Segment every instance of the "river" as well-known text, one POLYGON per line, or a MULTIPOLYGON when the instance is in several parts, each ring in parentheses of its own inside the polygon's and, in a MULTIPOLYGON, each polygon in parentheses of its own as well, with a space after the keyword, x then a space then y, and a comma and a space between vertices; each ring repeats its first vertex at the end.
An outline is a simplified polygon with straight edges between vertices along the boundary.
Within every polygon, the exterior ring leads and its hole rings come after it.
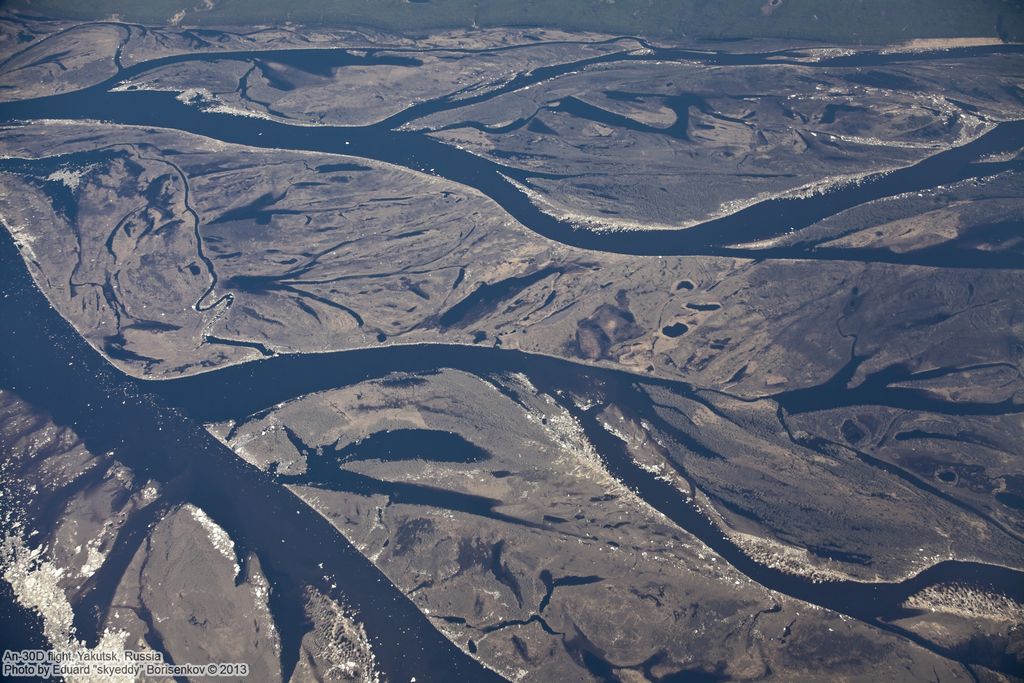
MULTIPOLYGON (((501 680, 447 641, 418 609, 332 527, 268 475, 249 466, 202 429, 202 422, 241 417, 295 396, 401 370, 426 371, 447 367, 483 374, 504 371, 524 372, 544 391, 586 389, 585 382, 600 381, 607 399, 629 404, 636 376, 508 350, 450 345, 396 346, 345 352, 274 357, 177 380, 158 382, 135 380, 116 371, 53 310, 31 280, 9 234, 0 237, 0 266, 4 273, 0 303, 1 384, 77 432, 93 452, 110 452, 138 473, 164 482, 169 501, 190 501, 202 508, 233 537, 240 550, 256 552, 273 587, 271 606, 281 632, 286 670, 294 666, 304 626, 300 590, 307 584, 355 608, 369 633, 379 665, 390 680, 402 681, 427 671, 438 680, 501 680), (333 590, 322 574, 340 578, 333 590)), ((596 233, 579 230, 538 210, 505 176, 524 181, 529 175, 444 144, 423 133, 396 129, 409 115, 364 127, 308 127, 204 111, 176 100, 170 93, 108 91, 112 85, 164 62, 225 59, 224 55, 188 55, 134 66, 102 84, 74 93, 0 105, 0 121, 62 118, 170 128, 248 146, 340 153, 425 170, 482 191, 526 227, 546 237, 587 249, 633 254, 752 255, 732 244, 769 238, 870 200, 1019 167, 1020 162, 975 163, 984 155, 1018 148, 1024 140, 1024 122, 1003 123, 973 142, 895 172, 810 198, 770 200, 681 232, 596 233)), ((891 626, 886 620, 902 613, 900 603, 922 587, 952 581, 990 587, 1024 602, 1024 573, 975 563, 944 562, 900 584, 816 583, 753 562, 676 491, 637 467, 591 413, 565 403, 576 415, 615 476, 753 580, 769 588, 901 634, 937 652, 964 661, 974 661, 974 652, 950 652, 891 626)), ((966 260, 954 247, 920 255, 857 249, 810 252, 801 246, 756 250, 756 258, 835 258, 954 267, 1022 268, 1018 260, 994 254, 966 260)), ((76 617, 81 636, 93 641, 106 603, 146 527, 142 522, 122 534, 76 617)), ((795 405, 843 405, 845 387, 832 383, 779 398, 795 405)), ((851 400, 912 407, 924 394, 869 385, 851 400)), ((870 55, 843 57, 842 66, 870 66, 899 56, 870 55)), ((23 623, 25 634, 37 633, 39 624, 25 623, 7 599, 2 624, 23 623)), ((540 69, 519 83, 566 73, 579 64, 540 69)), ((743 63, 778 63, 779 55, 742 55, 743 63)), ((448 100, 418 105, 417 116, 454 105, 448 100)), ((708 61, 727 57, 688 52, 674 57, 708 61)), ((295 59, 324 59, 323 51, 296 51, 295 59)), ((342 51, 334 51, 337 64, 363 63, 342 51)), ((636 58, 622 54, 598 58, 602 61, 636 58)), ((1005 671, 1014 664, 1006 658, 994 664, 1005 671)), ((674 390, 689 392, 687 384, 672 383, 674 390)), ((987 48, 984 54, 1018 48, 987 48)), ((371 55, 367 59, 406 59, 371 55)))

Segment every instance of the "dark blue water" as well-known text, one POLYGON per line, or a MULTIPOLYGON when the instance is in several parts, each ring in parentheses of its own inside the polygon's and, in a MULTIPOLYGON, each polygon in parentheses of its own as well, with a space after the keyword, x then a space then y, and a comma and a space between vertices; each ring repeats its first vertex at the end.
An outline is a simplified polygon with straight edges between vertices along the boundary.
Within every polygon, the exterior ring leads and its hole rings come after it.
MULTIPOLYGON (((26 101, 0 104, 0 121, 52 118, 91 119, 123 124, 171 128, 243 145, 336 153, 384 161, 420 171, 431 169, 444 178, 479 189, 529 229, 552 239, 587 249, 639 255, 715 255, 867 261, 949 267, 1024 268, 1021 255, 978 251, 956 241, 918 252, 898 253, 883 249, 818 249, 805 245, 750 250, 731 245, 767 239, 808 226, 841 211, 876 199, 1023 168, 1024 161, 981 162, 986 155, 1014 151, 1024 145, 1024 121, 1004 122, 971 143, 930 157, 909 167, 817 196, 767 200, 725 217, 679 231, 593 232, 579 229, 539 211, 504 175, 521 182, 548 175, 504 166, 440 142, 423 133, 394 129, 413 118, 462 106, 580 68, 581 62, 536 69, 493 91, 462 100, 442 98, 417 105, 379 124, 359 127, 296 126, 260 119, 207 112, 175 100, 173 93, 107 91, 122 80, 169 63, 231 59, 260 60, 262 52, 222 55, 181 55, 139 64, 100 84, 78 92, 26 101)), ((273 51, 274 60, 288 60, 312 70, 319 54, 341 65, 394 59, 390 56, 354 57, 342 50, 273 51)), ((715 64, 778 64, 778 55, 709 53, 663 50, 656 55, 715 64)), ((923 58, 919 55, 862 54, 817 63, 821 65, 866 66, 923 58)), ((941 53, 944 58, 996 53, 1021 54, 1018 45, 992 48, 952 50, 941 53)), ((614 54, 583 60, 587 63, 634 59, 630 55, 614 54)), ((677 105, 681 109, 692 104, 685 96, 677 105)))
MULTIPOLYGON (((484 375, 505 371, 525 372, 543 391, 594 391, 599 385, 602 398, 649 416, 654 415, 635 397, 635 377, 625 373, 581 367, 565 361, 490 348, 431 345, 271 358, 179 380, 155 382, 130 379, 112 369, 48 304, 32 283, 8 235, 0 238, 0 266, 5 274, 0 301, 0 338, 5 352, 0 370, 0 383, 52 415, 57 422, 74 428, 92 451, 108 451, 141 474, 168 484, 170 500, 188 500, 205 509, 244 549, 256 552, 275 587, 276 612, 285 644, 296 646, 303 630, 302 616, 289 607, 300 604, 299 586, 308 583, 355 606, 371 634, 384 669, 405 676, 429 671, 474 672, 486 680, 487 674, 448 643, 390 583, 322 519, 287 493, 274 478, 246 465, 200 427, 202 421, 243 417, 290 397, 400 371, 432 371, 446 366, 484 375), (345 578, 340 589, 332 590, 321 580, 320 561, 330 573, 345 578)), ((905 614, 898 604, 921 588, 941 582, 976 583, 1024 600, 1024 573, 967 562, 945 562, 899 584, 815 583, 759 565, 728 541, 703 513, 683 500, 678 491, 635 466, 618 441, 598 425, 594 415, 565 402, 581 421, 612 473, 654 506, 715 550, 736 568, 764 586, 890 629, 885 620, 905 614)), ((492 511, 495 501, 424 487, 383 482, 329 468, 322 482, 316 469, 305 481, 356 492, 383 493, 408 503, 447 507, 516 523, 492 511)), ((110 563, 97 576, 97 592, 84 602, 100 609, 121 564, 126 565, 134 548, 129 539, 112 553, 110 563)), ((94 636, 97 625, 91 610, 79 614, 78 626, 84 637, 94 636)), ((658 382, 677 391, 690 392, 685 384, 658 382)), ((965 658, 923 642, 925 646, 958 658, 965 658)), ((484 457, 471 449, 462 457, 484 457)), ((1010 668, 1012 662, 985 662, 1010 668)))
MULTIPOLYGON (((280 630, 286 671, 295 666, 300 638, 307 628, 302 611, 304 585, 310 585, 356 609, 370 636, 377 658, 389 680, 503 680, 456 649, 382 574, 323 519, 267 475, 247 465, 208 434, 195 419, 151 390, 152 383, 134 381, 113 369, 58 316, 32 282, 6 230, 0 238, 0 348, 0 387, 10 389, 39 409, 51 413, 56 423, 73 427, 92 452, 110 452, 144 478, 151 477, 165 484, 167 503, 189 501, 202 508, 235 539, 240 554, 255 551, 272 586, 271 608, 280 630), (337 577, 338 589, 332 589, 322 575, 337 577)), ((119 540, 75 611, 80 637, 93 642, 117 579, 143 538, 148 519, 140 514, 119 540)), ((22 622, 21 636, 4 643, 39 641, 38 623, 22 622)), ((0 624, 20 623, 18 611, 7 601, 0 624)))
POLYGON ((471 463, 487 461, 491 456, 487 451, 468 441, 460 435, 452 432, 424 429, 398 429, 379 432, 337 450, 332 456, 337 464, 361 460, 379 459, 385 461, 394 461, 420 459, 436 462, 471 463))
MULTIPOLYGON (((274 588, 271 604, 283 638, 285 670, 292 668, 305 624, 300 610, 302 585, 308 584, 355 607, 373 640, 379 662, 390 679, 496 680, 495 676, 453 647, 403 595, 321 518, 282 489, 283 480, 248 467, 199 427, 202 421, 239 418, 295 396, 401 370, 429 372, 446 366, 484 375, 509 369, 527 374, 542 390, 594 392, 640 415, 652 415, 635 388, 636 377, 500 349, 436 345, 272 358, 176 381, 147 382, 130 379, 115 371, 50 308, 31 282, 8 235, 0 243, 3 297, 0 301, 1 384, 75 429, 94 452, 110 451, 142 475, 165 482, 169 502, 190 501, 205 509, 244 549, 256 552, 274 588), (338 590, 324 584, 318 563, 340 578, 338 590)), ((771 237, 873 199, 1018 168, 1020 162, 978 163, 983 155, 1018 148, 1024 141, 1024 122, 1003 123, 977 141, 899 171, 818 197, 763 202, 734 215, 676 233, 593 233, 579 231, 538 211, 502 174, 527 182, 531 175, 466 153, 418 133, 392 129, 404 120, 464 104, 445 98, 424 104, 375 126, 310 128, 204 112, 163 93, 106 93, 112 83, 166 62, 226 58, 189 55, 132 67, 113 80, 82 92, 0 106, 0 119, 73 118, 172 128, 245 145, 342 153, 426 170, 481 190, 527 227, 547 237, 590 249, 635 254, 753 254, 760 258, 830 258, 946 266, 1022 268, 1019 257, 980 253, 957 244, 909 255, 869 249, 815 250, 800 246, 754 251, 734 249, 731 244, 771 237)), ((925 586, 952 581, 986 586, 1024 600, 1024 573, 974 563, 944 562, 905 582, 891 584, 815 583, 758 565, 730 543, 698 509, 686 503, 674 489, 635 466, 621 444, 600 427, 593 412, 564 404, 577 415, 614 475, 752 579, 772 589, 894 631, 887 621, 905 614, 899 603, 925 586)), ((338 472, 338 458, 391 457, 407 448, 411 434, 398 434, 352 446, 314 464, 304 481, 348 491, 384 493, 396 500, 454 509, 507 521, 489 499, 338 472)), ((778 395, 779 403, 794 413, 815 406, 864 404, 994 414, 1020 411, 1020 406, 945 402, 921 392, 889 386, 904 376, 893 368, 850 390, 840 378, 819 387, 778 395)), ((98 573, 75 615, 82 636, 93 640, 117 577, 144 533, 144 519, 120 537, 108 565, 98 573)), ((232 59, 266 59, 313 71, 403 57, 303 51, 303 55, 256 53, 226 57, 232 59)), ((484 459, 486 455, 442 435, 427 438, 416 457, 484 459)), ((468 296, 441 324, 469 324, 481 304, 520 283, 506 282, 468 296)), ((662 55, 716 63, 772 64, 786 55, 715 55, 666 51, 662 55)), ((951 652, 900 631, 930 649, 963 661, 979 661, 1009 672, 1016 663, 973 651, 951 652)), ((579 64, 542 68, 513 80, 502 92, 579 68, 579 64)), ((899 57, 869 55, 831 59, 833 65, 870 67, 899 57)), ((1017 47, 952 51, 945 56, 1019 52, 1017 47)), ((607 666, 582 644, 575 644, 595 672, 607 666)), ((683 383, 660 383, 687 394, 692 389, 683 383)), ((578 115, 605 116, 570 103, 578 115)), ((633 58, 623 55, 594 58, 586 63, 633 58)), ((700 106, 700 102, 679 102, 679 107, 700 106)))

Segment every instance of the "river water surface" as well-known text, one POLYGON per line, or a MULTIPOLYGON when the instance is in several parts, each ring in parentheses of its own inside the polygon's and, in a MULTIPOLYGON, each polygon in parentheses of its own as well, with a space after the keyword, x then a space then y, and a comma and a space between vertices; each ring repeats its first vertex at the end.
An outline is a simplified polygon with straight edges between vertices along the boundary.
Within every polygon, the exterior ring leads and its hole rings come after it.
MULTIPOLYGON (((179 380, 154 382, 132 379, 116 371, 53 310, 31 280, 11 237, 0 237, 0 267, 4 273, 0 303, 0 384, 74 429, 93 452, 110 452, 141 475, 163 481, 169 502, 190 501, 206 510, 244 550, 256 553, 273 586, 271 605, 282 635, 286 671, 293 667, 304 628, 300 587, 309 584, 355 608, 371 637, 378 663, 391 681, 405 681, 428 670, 436 680, 500 680, 444 638, 421 612, 331 526, 283 488, 273 477, 248 466, 201 428, 203 422, 240 418, 289 398, 399 371, 430 371, 447 366, 479 374, 510 371, 525 373, 543 391, 588 391, 599 383, 604 399, 641 411, 632 375, 502 349, 448 345, 396 346, 345 352, 275 357, 179 380)), ((983 155, 1016 149, 1024 143, 1024 122, 1003 123, 972 143, 895 172, 819 196, 764 201, 736 214, 680 232, 587 233, 540 211, 504 176, 526 182, 530 175, 448 146, 422 133, 394 129, 420 116, 462 104, 443 99, 417 106, 378 125, 361 127, 308 127, 208 112, 180 102, 171 93, 109 92, 109 87, 164 63, 267 57, 269 52, 234 55, 187 55, 140 64, 101 84, 75 93, 0 105, 0 121, 63 118, 171 128, 242 145, 346 154, 426 170, 482 191, 529 229, 552 239, 588 249, 634 254, 748 254, 732 244, 769 238, 870 200, 1017 168, 1020 162, 977 163, 983 155)), ((1024 573, 967 562, 943 562, 900 584, 816 583, 753 562, 675 490, 637 467, 591 413, 568 403, 615 476, 753 580, 769 588, 893 631, 888 621, 905 613, 899 604, 924 587, 952 581, 988 587, 1024 601, 1024 573)), ((758 258, 836 258, 943 266, 1022 268, 1024 263, 999 255, 966 258, 954 248, 917 255, 853 249, 833 253, 787 247, 756 251, 758 258)), ((146 524, 122 535, 76 617, 81 636, 94 642, 104 610, 146 524)), ((855 396, 838 381, 778 398, 794 407, 866 403, 913 408, 925 395, 866 382, 855 396)), ((415 57, 315 50, 276 52, 272 57, 308 66, 401 62, 415 57)), ((665 51, 654 56, 717 63, 776 64, 785 54, 734 55, 665 51)), ((500 92, 581 68, 579 63, 540 69, 516 79, 500 92)), ((841 66, 872 66, 886 61, 926 57, 867 54, 838 58, 841 66)), ((2 624, 20 623, 29 638, 39 629, 11 607, 8 595, 2 624)), ((899 630, 930 649, 962 661, 974 661, 975 652, 949 652, 899 630)), ((962 50, 963 56, 1021 50, 1001 47, 962 50)), ((354 490, 366 483, 340 475, 333 485, 354 490)), ((474 501, 446 500, 438 491, 436 505, 468 505, 474 501)), ((635 58, 622 54, 594 58, 593 63, 635 58)), ((692 391, 683 383, 668 383, 678 392, 692 391)), ((994 663, 1005 671, 1014 665, 1008 659, 994 663)), ((390 436, 395 445, 409 435, 390 436)))

